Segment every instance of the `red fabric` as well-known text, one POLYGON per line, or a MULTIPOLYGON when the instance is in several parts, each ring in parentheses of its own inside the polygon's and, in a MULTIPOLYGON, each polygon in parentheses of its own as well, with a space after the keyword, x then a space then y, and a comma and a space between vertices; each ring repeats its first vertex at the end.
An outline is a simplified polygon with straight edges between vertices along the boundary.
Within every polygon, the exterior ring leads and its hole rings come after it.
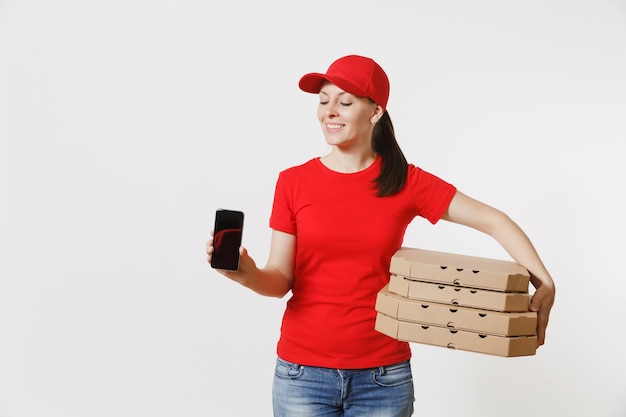
POLYGON ((390 87, 388 77, 382 68, 373 59, 357 55, 349 55, 338 59, 332 63, 325 74, 317 73, 312 73, 306 74, 299 80, 299 86, 303 91, 318 94, 325 81, 329 81, 333 84, 346 91, 357 96, 368 97, 385 109, 388 101, 390 87))
POLYGON ((274 229, 295 235, 297 242, 295 280, 283 319, 277 350, 278 355, 285 360, 305 365, 347 369, 383 366, 409 359, 411 355, 408 343, 397 341, 374 330, 376 293, 389 282, 389 268, 391 257, 401 245, 406 228, 415 216, 423 216, 433 224, 438 221, 447 208, 455 192, 454 186, 410 164, 407 185, 396 195, 389 197, 377 197, 373 181, 380 172, 381 160, 379 156, 370 167, 357 173, 345 174, 334 172, 325 167, 318 158, 281 172, 277 181, 270 226, 274 229))

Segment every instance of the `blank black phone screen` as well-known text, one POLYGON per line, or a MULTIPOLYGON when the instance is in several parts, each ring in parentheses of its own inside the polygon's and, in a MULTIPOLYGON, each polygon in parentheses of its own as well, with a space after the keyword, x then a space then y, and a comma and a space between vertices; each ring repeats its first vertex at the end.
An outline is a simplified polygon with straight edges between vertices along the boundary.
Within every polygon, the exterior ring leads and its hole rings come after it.
POLYGON ((235 210, 218 209, 215 214, 214 236, 213 241, 214 250, 212 255, 211 266, 216 269, 233 270, 237 270, 239 266, 239 249, 241 245, 242 239, 243 226, 244 216, 243 212, 235 210))

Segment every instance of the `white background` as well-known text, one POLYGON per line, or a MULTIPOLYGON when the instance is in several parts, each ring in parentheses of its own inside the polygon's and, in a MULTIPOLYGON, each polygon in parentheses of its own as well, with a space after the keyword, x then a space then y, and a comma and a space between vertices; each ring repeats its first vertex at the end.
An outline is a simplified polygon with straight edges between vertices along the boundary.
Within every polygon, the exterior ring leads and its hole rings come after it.
MULTIPOLYGON (((385 68, 391 80, 390 114, 407 159, 457 185, 463 191, 505 211, 528 233, 558 285, 546 343, 533 357, 505 358, 413 344, 417 416, 578 416, 621 417, 626 416, 626 378, 624 314, 624 199, 626 119, 626 2, 614 0, 446 1, 257 1, 139 0, 81 1, 3 0, 0 6, 0 417, 270 416, 275 347, 285 300, 261 297, 215 273, 205 262, 204 247, 218 206, 246 211, 244 243, 261 266, 266 260, 270 234, 268 219, 278 171, 328 152, 315 117, 317 97, 300 92, 296 82, 305 72, 324 71, 335 58, 352 53, 372 56, 385 68)), ((509 260, 494 240, 469 229, 417 219, 410 227, 404 245, 509 260)))

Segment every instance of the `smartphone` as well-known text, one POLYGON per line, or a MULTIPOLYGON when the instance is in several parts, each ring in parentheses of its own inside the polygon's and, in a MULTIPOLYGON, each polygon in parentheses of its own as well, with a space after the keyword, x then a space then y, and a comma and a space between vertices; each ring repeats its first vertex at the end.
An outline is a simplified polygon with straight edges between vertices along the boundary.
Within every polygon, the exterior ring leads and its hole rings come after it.
POLYGON ((214 249, 211 261, 211 267, 218 269, 231 270, 236 271, 239 267, 239 251, 242 241, 244 214, 242 211, 223 209, 217 209, 215 215, 215 219, 213 243, 214 249))

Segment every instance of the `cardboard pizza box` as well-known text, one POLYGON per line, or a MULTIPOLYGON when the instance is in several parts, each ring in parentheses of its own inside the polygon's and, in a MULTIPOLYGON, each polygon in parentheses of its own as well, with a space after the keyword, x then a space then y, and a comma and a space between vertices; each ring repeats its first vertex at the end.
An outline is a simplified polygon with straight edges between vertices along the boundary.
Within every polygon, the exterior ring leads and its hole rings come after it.
POLYGON ((389 284, 389 291, 407 298, 434 302, 496 311, 509 312, 527 312, 529 307, 530 297, 529 293, 510 293, 453 286, 413 280, 397 275, 392 275, 389 284))
POLYGON ((530 356, 536 354, 537 344, 537 336, 525 336, 505 337, 452 329, 436 326, 432 326, 402 321, 393 318, 378 312, 375 325, 376 330, 397 340, 431 345, 448 348, 506 357, 530 356))
POLYGON ((517 263, 510 261, 469 256, 465 255, 403 247, 396 252, 391 259, 390 273, 423 281, 427 281, 459 286, 510 292, 528 292, 530 276, 527 270, 517 263))
POLYGON ((426 301, 409 299, 393 293, 386 286, 378 293, 375 307, 376 311, 398 320, 440 326, 458 330, 465 330, 501 336, 531 336, 536 334, 537 316, 535 312, 519 312, 511 313, 457 306, 426 301))

